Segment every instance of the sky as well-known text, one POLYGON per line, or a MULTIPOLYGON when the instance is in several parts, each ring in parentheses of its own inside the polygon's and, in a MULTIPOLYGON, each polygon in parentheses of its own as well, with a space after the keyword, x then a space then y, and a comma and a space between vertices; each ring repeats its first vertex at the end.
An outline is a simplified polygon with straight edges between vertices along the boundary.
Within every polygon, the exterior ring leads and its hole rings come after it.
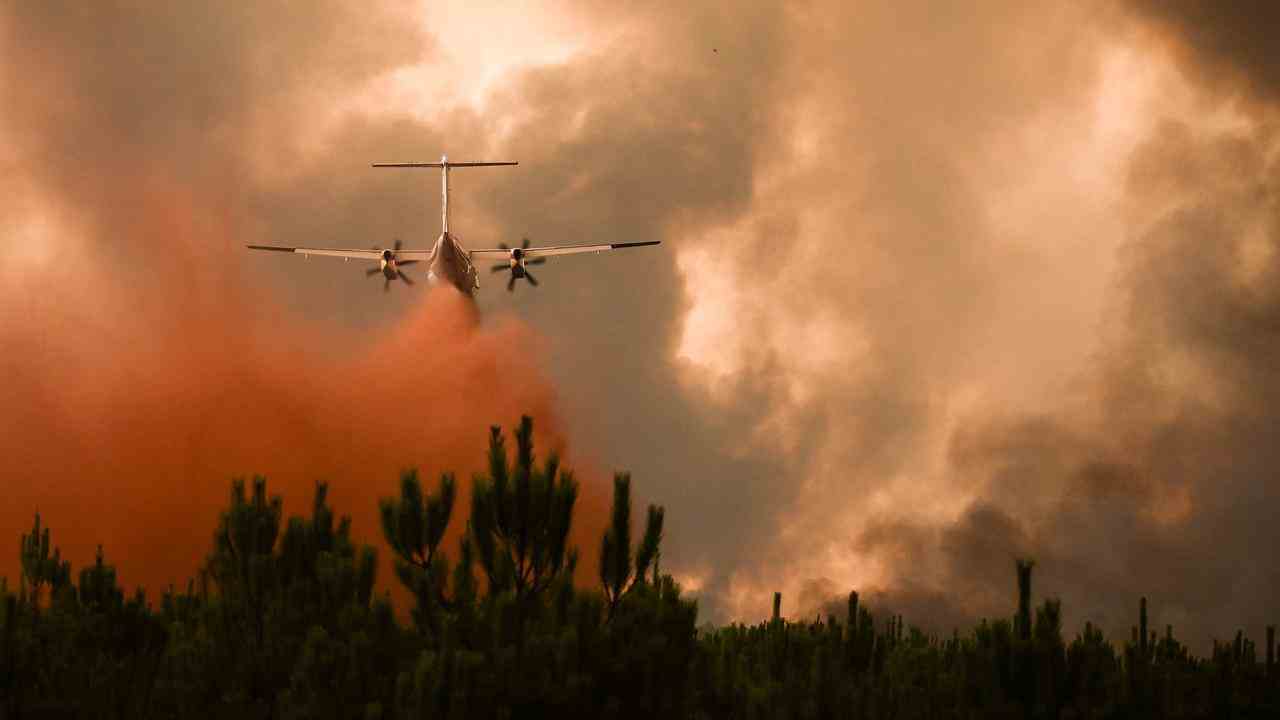
POLYGON ((1012 612, 1015 557, 1036 558, 1036 595, 1061 597, 1069 631, 1088 619, 1124 637, 1145 594, 1155 621, 1198 643, 1275 622, 1279 494, 1275 488, 1280 301, 1276 246, 1279 55, 1264 30, 1280 19, 1263 3, 993 0, 974 9, 923 1, 811 2, 656 4, 409 2, 219 5, 0 2, 0 378, 0 536, 16 540, 38 510, 69 558, 82 565, 101 542, 126 581, 154 588, 185 581, 199 564, 232 476, 262 473, 297 513, 319 479, 365 539, 376 540, 375 499, 393 494, 399 469, 478 471, 488 426, 534 415, 541 453, 562 452, 584 485, 574 537, 588 559, 596 550, 613 470, 631 471, 638 500, 667 508, 663 561, 712 622, 765 618, 775 589, 793 618, 841 607, 847 591, 935 630, 1012 612), (474 307, 449 292, 397 286, 388 294, 348 263, 249 254, 243 244, 426 247, 440 231, 436 175, 368 167, 371 161, 431 160, 444 153, 457 160, 520 161, 520 166, 456 172, 451 223, 464 244, 664 241, 660 247, 551 261, 512 295, 485 275, 474 307))

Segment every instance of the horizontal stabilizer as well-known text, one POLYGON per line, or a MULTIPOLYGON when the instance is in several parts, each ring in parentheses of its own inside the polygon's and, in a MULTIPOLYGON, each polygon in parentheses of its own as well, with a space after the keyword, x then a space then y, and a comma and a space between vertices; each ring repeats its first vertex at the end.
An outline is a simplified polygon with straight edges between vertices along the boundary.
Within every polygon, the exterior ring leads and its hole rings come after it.
POLYGON ((372 167, 417 168, 470 167, 509 166, 518 165, 518 162, 460 162, 446 161, 444 162, 414 162, 392 163, 371 163, 372 167))

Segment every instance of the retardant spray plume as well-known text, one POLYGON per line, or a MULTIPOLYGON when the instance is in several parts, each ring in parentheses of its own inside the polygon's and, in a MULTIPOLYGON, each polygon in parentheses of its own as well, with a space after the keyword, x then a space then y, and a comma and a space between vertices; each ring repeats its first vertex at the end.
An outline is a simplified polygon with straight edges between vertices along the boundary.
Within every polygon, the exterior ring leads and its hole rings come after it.
MULTIPOLYGON (((6 357, 6 411, 0 419, 0 452, 6 459, 0 535, 16 538, 38 508, 66 556, 83 563, 98 542, 119 560, 124 580, 154 587, 188 578, 206 549, 231 477, 252 472, 266 473, 271 491, 285 495, 287 511, 304 512, 315 480, 331 480, 335 508, 355 515, 357 532, 370 541, 376 537, 376 499, 395 494, 397 471, 409 465, 421 466, 431 483, 439 471, 456 470, 463 479, 482 465, 486 426, 497 421, 507 425, 525 411, 537 417, 542 453, 559 444, 552 394, 543 379, 513 349, 536 345, 532 331, 512 321, 481 329, 468 302, 447 289, 435 292, 387 336, 353 359, 328 360, 322 351, 267 341, 247 352, 228 325, 217 329, 205 323, 157 351, 96 343, 103 337, 86 334, 51 337, 39 328, 6 326, 4 346, 27 351, 6 357), (62 353, 82 353, 89 362, 58 362, 62 353), (62 343, 58 350, 38 351, 41 341, 62 343)), ((590 526, 590 513, 579 513, 579 529, 590 526)), ((1 574, 17 572, 6 564, 1 574)))

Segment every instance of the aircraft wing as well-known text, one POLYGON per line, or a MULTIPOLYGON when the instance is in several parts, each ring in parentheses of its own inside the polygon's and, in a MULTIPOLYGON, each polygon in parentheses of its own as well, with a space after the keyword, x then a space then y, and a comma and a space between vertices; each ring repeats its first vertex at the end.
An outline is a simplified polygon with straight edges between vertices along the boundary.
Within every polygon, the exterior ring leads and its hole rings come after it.
MULTIPOLYGON (((372 261, 380 261, 383 250, 367 249, 337 249, 294 247, 266 245, 246 245, 250 249, 301 254, 307 257, 311 255, 361 259, 372 261)), ((412 260, 428 260, 431 256, 431 250, 400 250, 395 252, 395 257, 397 261, 412 260)))
MULTIPOLYGON (((523 249, 524 257, 528 259, 585 253, 596 253, 613 250, 634 247, 658 245, 662 241, 645 241, 628 243, 563 245, 557 246, 531 247, 523 249)), ((481 249, 470 251, 469 255, 473 261, 482 260, 493 260, 497 261, 506 260, 511 257, 511 249, 481 249)))

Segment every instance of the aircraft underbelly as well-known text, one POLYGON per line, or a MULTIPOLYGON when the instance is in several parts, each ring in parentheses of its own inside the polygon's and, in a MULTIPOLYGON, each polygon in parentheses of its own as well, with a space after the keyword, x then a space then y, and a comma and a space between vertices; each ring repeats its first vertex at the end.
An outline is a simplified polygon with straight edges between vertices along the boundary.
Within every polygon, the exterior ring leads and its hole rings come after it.
POLYGON ((449 237, 439 244, 439 249, 429 268, 429 278, 437 282, 447 282, 451 284, 462 293, 469 296, 473 293, 475 284, 475 269, 449 237))

